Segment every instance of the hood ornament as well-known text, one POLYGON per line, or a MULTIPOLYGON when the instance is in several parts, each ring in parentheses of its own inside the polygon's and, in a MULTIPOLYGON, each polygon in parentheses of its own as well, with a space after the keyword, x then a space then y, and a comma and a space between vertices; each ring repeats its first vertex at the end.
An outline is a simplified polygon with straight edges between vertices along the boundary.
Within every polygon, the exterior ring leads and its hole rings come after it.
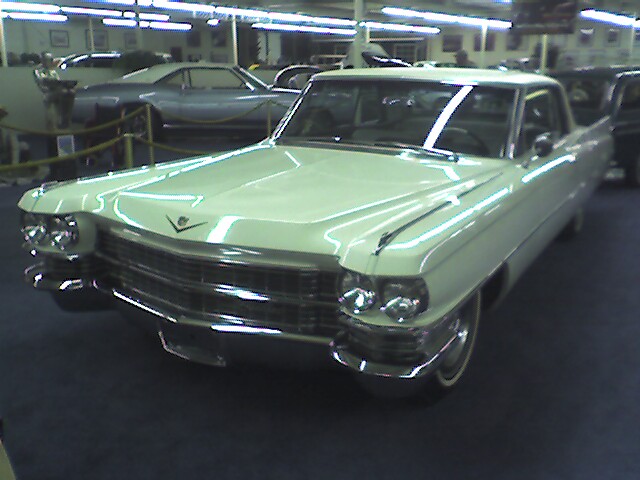
POLYGON ((175 223, 167 214, 165 216, 177 234, 205 224, 208 222, 202 222, 195 224, 188 225, 190 219, 185 216, 180 216, 175 223))

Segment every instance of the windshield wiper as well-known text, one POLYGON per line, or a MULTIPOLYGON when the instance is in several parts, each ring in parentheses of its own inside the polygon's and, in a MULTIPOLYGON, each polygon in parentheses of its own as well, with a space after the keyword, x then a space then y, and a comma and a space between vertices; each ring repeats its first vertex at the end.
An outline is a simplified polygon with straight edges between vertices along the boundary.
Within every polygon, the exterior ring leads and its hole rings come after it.
POLYGON ((381 147, 394 148, 399 148, 407 150, 420 155, 426 155, 442 157, 449 161, 456 163, 458 162, 459 158, 458 154, 454 152, 450 152, 442 150, 435 150, 417 146, 413 144, 408 144, 400 142, 390 141, 386 142, 374 142, 370 145, 381 147))
POLYGON ((298 142, 322 142, 339 143, 342 139, 338 136, 287 136, 285 137, 279 137, 277 142, 285 142, 289 141, 298 142))

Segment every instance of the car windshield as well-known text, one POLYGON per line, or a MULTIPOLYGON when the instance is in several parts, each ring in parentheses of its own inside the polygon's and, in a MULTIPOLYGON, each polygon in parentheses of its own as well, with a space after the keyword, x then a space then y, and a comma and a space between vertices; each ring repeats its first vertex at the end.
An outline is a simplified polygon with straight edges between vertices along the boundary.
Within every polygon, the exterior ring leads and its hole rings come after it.
POLYGON ((326 142, 335 144, 424 149, 441 153, 466 154, 495 157, 505 156, 509 128, 515 101, 515 88, 466 85, 455 85, 439 82, 368 79, 364 80, 315 81, 306 92, 286 124, 276 135, 277 142, 326 142))

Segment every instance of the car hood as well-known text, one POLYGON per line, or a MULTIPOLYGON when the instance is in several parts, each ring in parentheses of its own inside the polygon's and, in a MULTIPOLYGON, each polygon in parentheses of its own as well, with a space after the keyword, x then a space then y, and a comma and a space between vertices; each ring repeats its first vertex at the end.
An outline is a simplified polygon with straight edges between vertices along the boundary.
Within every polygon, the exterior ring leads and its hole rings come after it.
POLYGON ((293 146, 276 146, 266 142, 220 155, 201 157, 71 182, 41 194, 28 192, 20 203, 23 208, 44 212, 65 212, 84 211, 162 235, 184 240, 343 256, 354 245, 369 243, 375 246, 383 233, 391 231, 444 204, 450 196, 460 197, 499 176, 505 161, 462 158, 456 163, 412 155, 407 151, 397 151, 393 154, 293 146))

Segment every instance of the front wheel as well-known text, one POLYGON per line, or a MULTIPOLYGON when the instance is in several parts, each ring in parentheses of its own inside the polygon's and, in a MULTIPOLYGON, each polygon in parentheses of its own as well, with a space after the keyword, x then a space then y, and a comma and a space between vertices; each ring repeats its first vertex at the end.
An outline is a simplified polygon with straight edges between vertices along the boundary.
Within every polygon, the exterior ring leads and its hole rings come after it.
POLYGON ((481 315, 481 295, 478 291, 459 309, 454 314, 454 319, 451 329, 454 335, 450 346, 443 361, 431 377, 411 379, 397 378, 387 378, 360 374, 356 375, 359 383, 370 393, 377 397, 386 398, 403 398, 421 395, 427 398, 429 402, 435 402, 452 390, 459 382, 469 363, 474 348, 481 315))
POLYGON ((454 387, 459 381, 467 367, 473 351, 478 331, 481 313, 481 295, 478 290, 467 303, 456 312, 454 321, 452 328, 455 334, 454 342, 448 351, 445 358, 433 377, 431 383, 431 388, 437 391, 447 391, 454 387))

